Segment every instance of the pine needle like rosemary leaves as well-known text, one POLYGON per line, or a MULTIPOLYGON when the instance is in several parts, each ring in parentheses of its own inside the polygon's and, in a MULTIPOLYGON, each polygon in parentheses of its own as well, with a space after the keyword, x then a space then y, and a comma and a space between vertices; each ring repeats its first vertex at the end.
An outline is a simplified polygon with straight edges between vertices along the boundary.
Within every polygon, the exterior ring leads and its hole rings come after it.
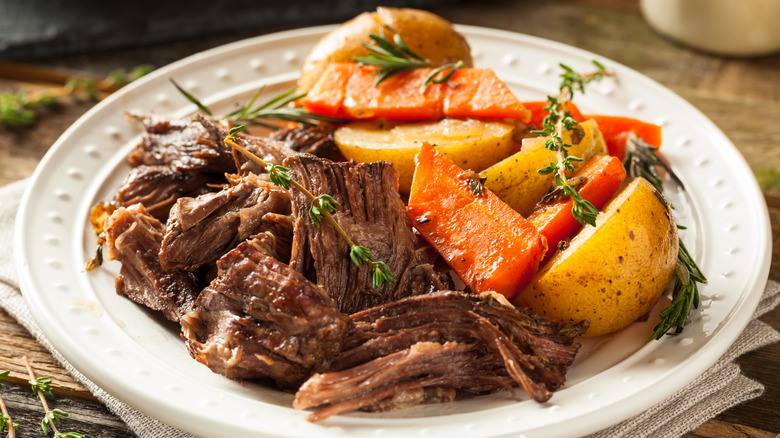
POLYGON ((46 398, 53 399, 51 387, 51 379, 47 377, 36 378, 33 370, 26 356, 22 358, 30 378, 29 382, 33 392, 40 401, 45 411, 45 415, 41 422, 41 426, 45 437, 49 437, 49 430, 53 433, 52 438, 84 438, 85 435, 75 432, 59 432, 56 426, 61 423, 61 418, 68 417, 68 413, 62 410, 56 408, 52 410, 49 407, 46 398))
POLYGON ((239 151, 250 159, 264 167, 268 171, 271 182, 286 189, 293 186, 307 197, 312 202, 308 213, 309 217, 319 229, 322 218, 327 220, 347 243, 350 248, 350 258, 356 266, 361 266, 364 262, 368 264, 373 288, 378 288, 395 282, 388 265, 382 261, 375 261, 371 255, 368 248, 355 244, 330 213, 335 213, 336 207, 340 205, 334 198, 326 194, 316 196, 295 180, 289 174, 289 168, 269 163, 258 157, 239 144, 240 139, 235 135, 245 130, 245 126, 241 125, 231 129, 228 136, 224 139, 225 144, 239 151))
MULTIPOLYGON (((706 284, 707 280, 683 243, 682 239, 679 239, 678 259, 675 274, 675 281, 671 304, 660 312, 661 322, 655 326, 651 339, 657 340, 674 328, 674 334, 681 333, 692 308, 698 308, 700 300, 698 284, 706 284)), ((663 182, 656 167, 663 169, 675 183, 684 189, 683 183, 667 164, 656 155, 657 148, 649 145, 641 138, 631 133, 627 141, 626 153, 623 164, 630 177, 643 177, 648 180, 665 200, 663 182)), ((686 228, 678 225, 679 230, 686 228)), ((671 204, 667 201, 671 209, 671 204)))
MULTIPOLYGON (((325 123, 345 123, 344 119, 316 114, 309 112, 304 107, 290 107, 289 104, 305 96, 305 93, 295 95, 295 89, 290 90, 252 107, 255 103, 265 87, 262 87, 257 91, 246 105, 222 117, 235 125, 249 125, 262 126, 272 130, 278 130, 279 126, 269 122, 271 120, 276 120, 294 122, 310 125, 317 125, 325 123)), ((182 95, 197 106, 200 111, 209 116, 213 116, 213 112, 196 97, 171 79, 172 83, 182 95)))
POLYGON ((545 175, 554 174, 554 185, 553 190, 561 191, 573 200, 572 213, 575 219, 583 225, 588 224, 595 226, 596 218, 599 212, 591 203, 581 197, 574 186, 569 181, 565 172, 573 172, 575 168, 573 163, 583 161, 581 158, 569 155, 568 149, 573 145, 564 142, 562 137, 563 131, 576 131, 580 128, 577 122, 566 109, 567 102, 572 100, 575 90, 584 93, 586 84, 611 75, 599 61, 592 60, 598 70, 585 74, 580 74, 564 64, 559 65, 565 71, 560 75, 562 79, 558 96, 548 96, 548 105, 545 109, 548 113, 543 122, 542 129, 531 131, 533 134, 550 137, 544 142, 546 148, 557 153, 558 160, 537 171, 545 175))
MULTIPOLYGON (((375 44, 362 43, 363 46, 371 53, 365 56, 357 56, 352 59, 362 65, 376 66, 380 67, 374 74, 378 77, 374 85, 377 86, 388 78, 418 68, 427 68, 432 66, 431 61, 422 57, 406 45, 398 33, 393 36, 394 45, 386 38, 383 27, 379 35, 368 34, 375 44)), ((457 87, 459 83, 450 81, 455 72, 462 67, 463 61, 444 65, 433 71, 426 79, 421 87, 420 92, 424 93, 431 83, 438 84, 444 83, 453 88, 457 87), (441 77, 436 77, 446 71, 449 71, 441 77)))
MULTIPOLYGON (((15 430, 18 429, 18 425, 13 422, 1 397, 0 400, 0 434, 7 430, 7 438, 15 438, 15 430)), ((0 380, 5 379, 10 373, 9 369, 0 373, 0 380)), ((0 389, 4 386, 0 385, 0 389)))

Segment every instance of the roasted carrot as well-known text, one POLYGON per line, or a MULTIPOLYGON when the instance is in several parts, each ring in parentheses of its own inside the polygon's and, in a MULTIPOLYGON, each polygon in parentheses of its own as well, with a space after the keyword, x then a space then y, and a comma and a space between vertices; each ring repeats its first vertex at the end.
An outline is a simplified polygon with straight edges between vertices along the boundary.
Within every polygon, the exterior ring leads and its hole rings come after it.
MULTIPOLYGON (((549 114, 545 109, 548 105, 548 101, 529 101, 522 104, 531 112, 530 120, 526 124, 534 129, 542 129, 544 118, 549 114)), ((576 105, 570 101, 566 101, 566 107, 572 117, 578 122, 582 122, 586 119, 581 113, 576 105)))
POLYGON ((423 85, 434 70, 429 68, 419 68, 392 76, 377 85, 374 73, 379 67, 363 66, 353 63, 334 63, 328 67, 320 79, 300 102, 309 112, 350 119, 432 120, 446 117, 465 118, 469 117, 480 118, 517 119, 524 123, 529 119, 530 114, 504 83, 500 81, 491 69, 462 68, 456 71, 447 83, 430 83, 423 91, 423 85))
POLYGON ((526 286, 536 271, 547 249, 546 239, 525 219, 486 188, 481 185, 477 175, 462 169, 425 142, 416 158, 416 167, 407 209, 407 213, 411 223, 432 246, 436 248, 452 268, 473 292, 492 290, 511 298, 526 286))
POLYGON ((604 137, 609 154, 617 157, 622 160, 625 155, 626 142, 630 133, 633 133, 641 138, 651 146, 660 147, 661 143, 661 127, 657 125, 629 117, 598 115, 586 115, 585 118, 595 120, 604 137))
MULTIPOLYGON (((578 189, 579 195, 600 210, 618 190, 626 177, 626 172, 620 159, 612 156, 604 155, 591 158, 575 175, 584 179, 578 189)), ((546 256, 550 256, 554 252, 561 241, 575 234, 581 225, 574 217, 571 211, 573 202, 568 196, 552 202, 538 204, 527 218, 547 240, 548 248, 546 256)))

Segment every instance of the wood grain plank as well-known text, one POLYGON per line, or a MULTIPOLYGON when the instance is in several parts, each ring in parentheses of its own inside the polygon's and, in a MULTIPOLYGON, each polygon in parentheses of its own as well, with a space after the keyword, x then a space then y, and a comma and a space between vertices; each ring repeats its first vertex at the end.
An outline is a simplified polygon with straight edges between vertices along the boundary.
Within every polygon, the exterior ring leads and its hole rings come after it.
POLYGON ((0 370, 10 370, 11 374, 6 378, 6 382, 19 385, 27 385, 28 375, 22 360, 22 356, 27 356, 31 363, 37 376, 50 376, 54 382, 53 392, 58 395, 96 401, 94 397, 85 387, 78 382, 63 368, 56 361, 47 350, 37 343, 33 337, 6 312, 0 308, 0 370))
POLYGON ((691 433, 684 434, 684 438, 771 438, 775 438, 775 434, 773 433, 737 424, 733 424, 722 421, 715 420, 711 420, 701 426, 691 433))
MULTIPOLYGON (((50 409, 62 409, 70 415, 64 418, 58 428, 62 432, 74 431, 84 434, 88 437, 127 438, 135 436, 120 419, 110 412, 105 406, 98 402, 85 400, 59 395, 55 394, 54 401, 48 401, 50 409)), ((16 434, 17 438, 39 438, 43 436, 40 424, 44 414, 43 408, 31 391, 28 386, 19 386, 12 384, 5 384, 1 394, 12 420, 20 426, 16 434)))

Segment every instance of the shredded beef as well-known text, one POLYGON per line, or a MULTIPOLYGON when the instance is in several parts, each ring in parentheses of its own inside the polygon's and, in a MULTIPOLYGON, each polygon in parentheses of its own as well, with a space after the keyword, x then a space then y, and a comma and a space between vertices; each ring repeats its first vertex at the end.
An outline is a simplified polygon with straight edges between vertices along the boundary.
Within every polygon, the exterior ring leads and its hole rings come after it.
POLYGON ((178 322, 182 315, 190 312, 200 289, 193 275, 183 270, 165 270, 161 267, 157 254, 161 245, 164 228, 162 223, 148 214, 140 203, 126 208, 119 208, 112 213, 107 222, 106 234, 107 256, 108 260, 119 260, 123 265, 115 283, 117 292, 142 305, 154 310, 161 311, 166 318, 178 322))
POLYGON ((350 325, 349 318, 338 310, 329 296, 319 287, 310 282, 288 266, 266 255, 250 241, 241 244, 218 261, 219 275, 202 293, 196 303, 196 310, 182 319, 183 337, 192 356, 215 372, 231 378, 244 379, 270 378, 283 387, 295 387, 308 377, 325 359, 337 353, 350 325))
POLYGON ((334 159, 340 156, 339 151, 333 136, 336 127, 328 126, 315 126, 302 124, 292 128, 282 129, 273 133, 269 138, 280 141, 287 147, 296 152, 312 154, 321 158, 334 159))
POLYGON ((318 421, 333 415, 357 409, 392 409, 409 406, 413 401, 426 402, 426 397, 398 397, 404 393, 422 394, 449 390, 461 390, 474 393, 489 392, 518 385, 534 400, 545 401, 564 384, 566 370, 580 347, 573 340, 587 329, 587 322, 569 326, 543 321, 509 305, 494 294, 475 295, 461 292, 441 291, 429 294, 405 298, 351 315, 355 328, 345 342, 340 354, 326 364, 299 389, 293 406, 300 409, 328 405, 310 416, 310 421, 318 421), (395 406, 394 400, 402 401, 402 406, 395 406))
POLYGON ((204 173, 175 170, 168 166, 162 165, 142 165, 132 168, 123 182, 115 198, 116 207, 128 206, 138 203, 143 204, 149 214, 162 222, 167 221, 170 210, 179 197, 194 197, 212 191, 211 185, 221 182, 212 175, 204 173))
POLYGON ((213 263, 228 251, 253 235, 264 231, 268 226, 263 217, 270 213, 286 215, 290 213, 291 203, 289 192, 274 185, 265 179, 253 174, 240 178, 231 178, 231 185, 216 193, 208 193, 195 198, 180 198, 171 210, 159 255, 162 266, 166 269, 183 269, 192 271, 205 265, 213 263))
POLYGON ((330 223, 323 221, 319 229, 309 217, 310 200, 296 189, 293 200, 294 229, 291 266, 325 289, 344 313, 351 313, 404 297, 444 288, 449 284, 449 276, 434 267, 435 255, 428 251, 413 232, 397 189, 397 173, 389 162, 376 162, 357 164, 332 162, 306 154, 301 154, 285 160, 284 165, 291 169, 291 175, 314 195, 330 194, 340 205, 333 216, 355 244, 369 248, 374 259, 384 261, 392 272, 395 283, 377 289, 373 288, 367 264, 356 266, 349 257, 349 248, 342 237, 330 223))
POLYGON ((151 113, 143 115, 133 115, 143 123, 145 131, 140 142, 128 158, 128 162, 131 166, 146 165, 165 165, 174 170, 183 171, 194 171, 216 173, 235 173, 236 167, 231 148, 225 145, 217 127, 202 116, 198 116, 193 120, 173 119, 151 113))

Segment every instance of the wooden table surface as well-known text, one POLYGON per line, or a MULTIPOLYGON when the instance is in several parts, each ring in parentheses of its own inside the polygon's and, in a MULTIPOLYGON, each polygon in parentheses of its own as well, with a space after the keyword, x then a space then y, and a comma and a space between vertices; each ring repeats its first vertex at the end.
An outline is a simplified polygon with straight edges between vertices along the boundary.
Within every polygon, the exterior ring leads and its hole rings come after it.
MULTIPOLYGON (((585 49, 626 65, 654 79, 677 93, 697 107, 725 132, 744 156, 759 180, 766 195, 774 236, 780 236, 780 131, 777 127, 780 111, 780 55, 744 59, 718 57, 690 50, 657 35, 643 20, 636 0, 485 1, 468 0, 430 9, 454 22, 509 30, 539 36, 585 49)), ((18 437, 40 436, 40 407, 22 383, 26 379, 21 359, 22 355, 29 357, 40 376, 51 376, 56 385, 54 406, 70 413, 65 429, 82 431, 89 436, 124 437, 134 436, 119 419, 110 413, 64 371, 7 313, 0 311, 0 371, 9 368, 12 372, 0 394, 20 427, 18 437)), ((686 437, 773 437, 780 432, 780 373, 780 345, 774 344, 739 358, 743 373, 767 386, 765 393, 760 397, 724 412, 686 437)), ((200 51, 242 38, 280 30, 266 28, 236 34, 212 36, 140 48, 130 48, 34 61, 37 66, 60 69, 69 73, 104 76, 114 69, 149 63, 158 67, 200 51)), ((48 148, 71 123, 94 104, 90 102, 65 104, 44 114, 33 128, 9 131, 0 129, 0 187, 30 175, 48 148)), ((40 89, 46 86, 0 79, 0 91, 40 89)), ((774 237, 770 279, 780 280, 780 242, 774 237)), ((761 318, 776 329, 780 329, 780 308, 761 318)))

